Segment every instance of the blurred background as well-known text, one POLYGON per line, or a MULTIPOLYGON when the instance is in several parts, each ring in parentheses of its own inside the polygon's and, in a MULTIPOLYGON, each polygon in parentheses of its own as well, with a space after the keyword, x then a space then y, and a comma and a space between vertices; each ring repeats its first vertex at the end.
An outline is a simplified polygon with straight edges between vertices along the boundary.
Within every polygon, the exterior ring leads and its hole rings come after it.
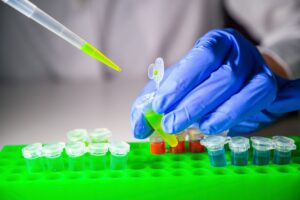
MULTIPOLYGON (((33 3, 99 49, 121 67, 123 71, 119 73, 105 67, 102 64, 81 52, 55 35, 1 2, 0 7, 0 145, 21 143, 65 141, 67 130, 78 128, 95 128, 106 127, 112 131, 114 139, 133 141, 130 125, 130 111, 132 102, 147 81, 147 67, 157 57, 163 57, 167 66, 173 64, 187 52, 198 38, 212 28, 233 27, 237 29, 255 44, 262 44, 266 40, 265 36, 272 30, 273 15, 263 16, 268 14, 263 11, 276 12, 276 17, 280 16, 281 8, 285 9, 288 5, 279 0, 242 2, 235 0, 221 1, 199 0, 142 0, 58 0, 44 1, 32 0, 33 3)), ((255 134, 300 134, 299 112, 294 112, 271 126, 255 134)))

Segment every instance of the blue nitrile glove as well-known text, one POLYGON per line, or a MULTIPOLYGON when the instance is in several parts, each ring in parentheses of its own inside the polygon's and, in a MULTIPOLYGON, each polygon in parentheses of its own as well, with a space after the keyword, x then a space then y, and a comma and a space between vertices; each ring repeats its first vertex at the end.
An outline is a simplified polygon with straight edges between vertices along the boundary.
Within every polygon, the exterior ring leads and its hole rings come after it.
MULTIPOLYGON (((277 94, 277 80, 264 62, 262 57, 256 48, 248 41, 237 32, 231 29, 223 29, 221 30, 212 30, 199 39, 191 50, 178 62, 169 68, 153 102, 153 107, 154 111, 165 114, 162 120, 162 126, 165 131, 169 133, 176 133, 186 128, 193 123, 198 122, 200 128, 204 133, 211 134, 219 133, 225 130, 238 125, 272 105, 277 94)), ((131 115, 131 122, 133 131, 136 138, 144 138, 150 135, 152 130, 143 117, 142 113, 136 109, 134 102, 131 115)), ((155 90, 155 86, 154 82, 150 81, 140 95, 151 92, 155 90)))
POLYGON ((239 135, 242 133, 248 133, 253 132, 259 129, 267 126, 278 119, 285 113, 286 113, 300 109, 300 79, 296 80, 287 80, 276 76, 278 87, 278 93, 275 100, 268 107, 257 113, 253 115, 248 117, 246 120, 241 122, 230 129, 230 135, 239 135))

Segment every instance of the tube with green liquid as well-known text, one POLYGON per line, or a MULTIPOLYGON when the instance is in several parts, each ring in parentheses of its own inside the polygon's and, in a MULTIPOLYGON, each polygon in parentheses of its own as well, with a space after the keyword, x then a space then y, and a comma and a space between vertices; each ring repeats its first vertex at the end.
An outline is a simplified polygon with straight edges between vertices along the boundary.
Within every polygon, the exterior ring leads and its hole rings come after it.
POLYGON ((156 93, 157 90, 159 90, 160 84, 163 79, 164 75, 164 63, 163 59, 159 57, 159 58, 156 59, 154 63, 150 64, 148 68, 148 76, 150 80, 154 80, 154 81, 156 85, 156 91, 145 95, 140 97, 138 100, 137 104, 136 104, 138 109, 140 109, 147 121, 150 125, 160 136, 167 143, 172 147, 173 147, 177 146, 178 142, 178 141, 175 135, 173 135, 166 133, 163 129, 161 125, 161 121, 163 117, 163 114, 160 114, 153 111, 152 106, 152 102, 156 93))
POLYGON ((149 93, 151 94, 147 94, 141 97, 140 98, 137 104, 137 107, 141 109, 142 113, 143 113, 145 118, 150 125, 160 136, 160 137, 164 139, 166 143, 167 143, 172 147, 176 147, 178 143, 176 136, 165 132, 162 127, 161 125, 161 121, 163 117, 163 114, 159 114, 153 111, 152 106, 152 102, 154 98, 155 94, 156 93, 149 93))

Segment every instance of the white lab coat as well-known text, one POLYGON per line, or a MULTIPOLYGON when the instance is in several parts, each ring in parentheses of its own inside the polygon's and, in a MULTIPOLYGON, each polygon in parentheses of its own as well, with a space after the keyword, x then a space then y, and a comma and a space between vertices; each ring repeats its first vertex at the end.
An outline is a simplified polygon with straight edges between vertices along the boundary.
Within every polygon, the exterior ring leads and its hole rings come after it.
MULTIPOLYGON (((171 65, 183 56, 199 37, 212 28, 223 28, 223 22, 221 4, 220 0, 163 0, 113 0, 62 0, 40 1, 35 0, 33 3, 101 50, 105 54, 117 63, 124 70, 120 74, 106 68, 98 62, 73 47, 52 33, 2 3, 0 9, 0 81, 9 82, 23 82, 44 80, 62 82, 86 80, 90 81, 120 78, 125 79, 146 78, 147 67, 155 58, 160 56, 164 58, 167 65, 171 65)), ((249 1, 229 0, 224 2, 228 11, 237 20, 257 39, 261 41, 262 46, 272 51, 288 70, 290 75, 296 78, 300 78, 300 23, 299 0, 267 0, 263 1, 255 0, 249 1)))

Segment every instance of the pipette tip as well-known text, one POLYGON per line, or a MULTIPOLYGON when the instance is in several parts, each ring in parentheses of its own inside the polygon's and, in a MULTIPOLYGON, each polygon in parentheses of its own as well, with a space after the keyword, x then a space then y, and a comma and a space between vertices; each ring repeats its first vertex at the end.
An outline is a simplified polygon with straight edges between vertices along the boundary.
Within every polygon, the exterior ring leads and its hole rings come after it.
POLYGON ((101 62, 107 66, 119 72, 123 71, 122 70, 122 69, 107 57, 102 53, 90 44, 87 42, 86 42, 82 45, 81 50, 82 51, 94 58, 101 62))

